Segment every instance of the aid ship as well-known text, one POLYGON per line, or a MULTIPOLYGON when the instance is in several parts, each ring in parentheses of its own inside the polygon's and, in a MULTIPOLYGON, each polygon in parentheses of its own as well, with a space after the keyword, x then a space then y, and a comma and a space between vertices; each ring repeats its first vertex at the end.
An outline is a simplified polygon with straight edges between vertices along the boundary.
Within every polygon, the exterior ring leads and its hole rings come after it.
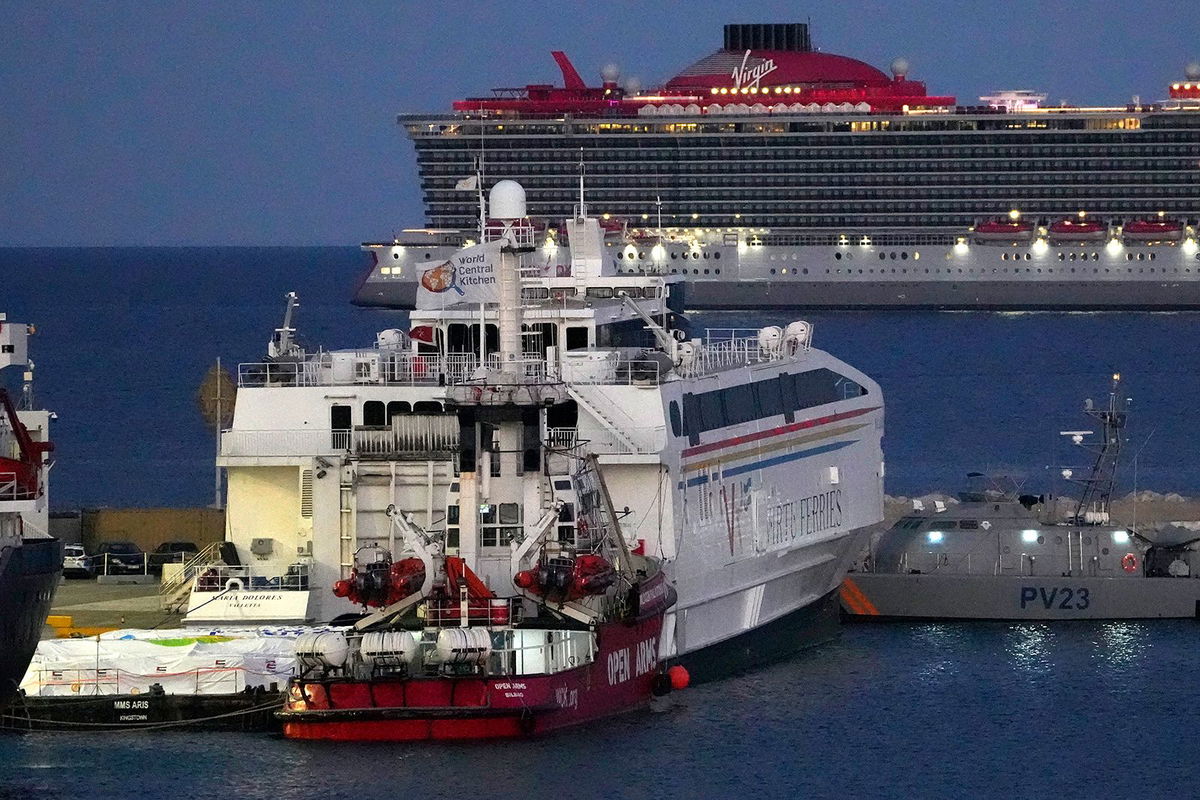
POLYGON ((679 664, 701 681, 763 664, 836 634, 839 585, 869 526, 882 519, 883 394, 872 379, 813 345, 813 328, 800 320, 783 329, 690 331, 678 307, 678 276, 618 274, 603 256, 603 228, 580 200, 566 227, 574 245, 568 274, 546 275, 532 263, 541 248, 520 185, 506 180, 493 185, 481 242, 424 271, 410 330, 385 330, 369 349, 310 352, 296 343, 292 299, 264 362, 240 365, 233 427, 222 434, 219 461, 228 478, 228 534, 220 558, 189 566, 186 624, 353 623, 354 629, 307 640, 297 654, 311 671, 290 688, 284 729, 301 738, 438 738, 525 735, 647 703, 658 671, 679 664), (651 615, 629 628, 631 606, 651 615))
MULTIPOLYGON (((50 412, 29 407, 19 409, 4 386, 0 386, 0 711, 12 702, 38 643, 62 569, 62 543, 48 535, 47 474, 47 454, 54 449, 48 437, 50 412)), ((24 400, 31 395, 32 365, 27 358, 28 325, 7 321, 5 315, 0 313, 0 367, 24 367, 24 400)))
POLYGON ((951 96, 931 95, 902 58, 891 63, 891 75, 855 59, 814 50, 805 24, 725 25, 723 46, 652 90, 606 66, 600 86, 588 86, 562 51, 554 53, 564 85, 532 84, 454 102, 450 113, 402 113, 397 120, 415 146, 425 213, 424 227, 362 245, 373 261, 354 296, 357 305, 412 308, 419 272, 479 237, 472 176, 482 164, 486 182, 519 176, 529 192, 530 214, 549 222, 538 233, 542 269, 551 274, 569 265, 570 243, 562 222, 569 217, 580 160, 587 172, 592 203, 606 229, 602 258, 619 274, 679 275, 689 308, 847 308, 1156 309, 1200 307, 1200 63, 1190 63, 1163 100, 1104 107, 1045 104, 1046 96, 1030 90, 996 91, 967 106, 951 96))

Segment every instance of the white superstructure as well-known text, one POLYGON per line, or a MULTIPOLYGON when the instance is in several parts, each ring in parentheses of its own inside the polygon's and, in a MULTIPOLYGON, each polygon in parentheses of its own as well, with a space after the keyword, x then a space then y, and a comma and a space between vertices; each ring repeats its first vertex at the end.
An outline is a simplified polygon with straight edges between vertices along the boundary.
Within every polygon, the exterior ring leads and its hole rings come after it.
POLYGON ((222 434, 219 463, 228 473, 228 538, 242 565, 197 567, 187 620, 323 621, 362 610, 329 591, 371 546, 396 554, 409 527, 439 539, 501 598, 521 595, 513 580, 523 542, 539 536, 569 548, 593 535, 586 522, 602 491, 580 476, 580 453, 593 453, 612 513, 632 551, 664 557, 680 597, 664 628, 661 655, 671 657, 718 644, 804 609, 836 589, 855 551, 856 534, 882 518, 883 398, 875 381, 813 346, 808 323, 748 331, 722 330, 693 335, 670 305, 677 276, 616 273, 603 250, 602 230, 581 204, 567 231, 573 245, 571 274, 560 277, 524 265, 535 241, 519 185, 502 181, 492 192, 492 214, 480 245, 430 269, 422 281, 426 308, 412 313, 410 331, 384 330, 369 349, 317 352, 240 367, 234 427, 222 434))

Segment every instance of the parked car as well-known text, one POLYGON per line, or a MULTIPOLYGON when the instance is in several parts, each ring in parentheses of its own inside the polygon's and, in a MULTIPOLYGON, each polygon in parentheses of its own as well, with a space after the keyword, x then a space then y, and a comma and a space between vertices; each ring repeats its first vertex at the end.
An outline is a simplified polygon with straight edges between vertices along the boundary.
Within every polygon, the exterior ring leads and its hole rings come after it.
POLYGON ((150 572, 161 575, 163 564, 186 561, 198 552, 198 548, 195 543, 187 541, 168 541, 160 544, 148 557, 148 565, 150 572))
POLYGON ((87 554, 82 544, 66 544, 64 548, 63 573, 64 577, 93 577, 94 573, 92 557, 87 554))
POLYGON ((127 574, 144 574, 146 566, 146 560, 142 550, 132 542, 124 541, 102 543, 92 559, 94 568, 98 574, 112 575, 127 574))

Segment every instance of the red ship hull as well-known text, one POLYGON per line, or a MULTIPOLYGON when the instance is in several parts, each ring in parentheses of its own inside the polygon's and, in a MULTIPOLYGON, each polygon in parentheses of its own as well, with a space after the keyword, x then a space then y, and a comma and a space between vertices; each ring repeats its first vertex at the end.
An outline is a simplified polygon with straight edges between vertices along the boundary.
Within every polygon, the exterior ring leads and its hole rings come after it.
POLYGON ((287 738, 347 741, 398 741, 520 738, 539 734, 642 708, 649 703, 658 669, 657 657, 663 618, 661 613, 634 625, 613 622, 600 625, 597 631, 598 652, 591 664, 550 674, 514 676, 402 678, 384 677, 370 679, 336 678, 294 679, 284 710, 278 714, 287 738))

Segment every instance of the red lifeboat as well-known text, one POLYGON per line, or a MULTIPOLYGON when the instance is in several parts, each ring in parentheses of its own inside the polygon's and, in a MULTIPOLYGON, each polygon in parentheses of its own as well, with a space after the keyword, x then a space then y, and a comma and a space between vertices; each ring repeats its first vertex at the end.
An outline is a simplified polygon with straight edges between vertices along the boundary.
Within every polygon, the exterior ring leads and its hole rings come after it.
POLYGON ((981 223, 976 226, 973 233, 975 239, 980 242, 1007 243, 1021 243, 1028 242, 1033 236, 1033 223, 1017 220, 996 219, 981 223))
POLYGON ((552 601, 561 602, 575 600, 585 596, 603 594, 616 580, 616 571, 603 557, 585 553, 573 559, 564 557, 550 558, 533 569, 521 571, 514 578, 514 583, 519 587, 552 601))
POLYGON ((419 558, 407 558, 394 562, 384 560, 360 567, 356 565, 349 579, 337 581, 333 588, 334 595, 347 598, 357 605, 376 607, 384 607, 396 602, 420 590, 425 580, 425 566, 419 558))
POLYGON ((1101 242, 1106 239, 1108 231, 1107 224, 1090 220, 1070 218, 1065 218, 1050 225, 1048 229, 1049 237, 1052 243, 1093 242, 1101 242))
POLYGON ((1132 220, 1123 226, 1122 235, 1125 240, 1133 242, 1178 241, 1183 237, 1184 226, 1179 220, 1159 218, 1157 219, 1144 219, 1132 220))

